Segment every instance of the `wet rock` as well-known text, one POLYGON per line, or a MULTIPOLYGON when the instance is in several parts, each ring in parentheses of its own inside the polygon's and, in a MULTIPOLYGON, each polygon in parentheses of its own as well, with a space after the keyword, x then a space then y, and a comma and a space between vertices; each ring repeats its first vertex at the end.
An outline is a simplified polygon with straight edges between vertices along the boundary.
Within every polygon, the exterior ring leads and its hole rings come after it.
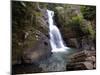
POLYGON ((95 51, 89 51, 86 50, 82 51, 75 53, 70 56, 69 57, 72 63, 73 62, 79 62, 87 60, 89 61, 93 61, 94 63, 95 59, 96 53, 95 51))
POLYGON ((95 62, 96 61, 96 57, 95 56, 92 56, 88 57, 84 60, 91 61, 95 62))
POLYGON ((72 63, 67 65, 66 68, 67 71, 80 70, 88 70, 93 69, 93 65, 92 62, 75 62, 77 63, 72 63))
POLYGON ((93 65, 92 62, 84 62, 84 64, 88 70, 93 69, 93 65))
POLYGON ((95 69, 96 68, 95 64, 96 66, 96 52, 94 51, 89 51, 85 50, 83 51, 77 52, 69 56, 69 60, 70 60, 66 67, 66 70, 86 70, 95 69))

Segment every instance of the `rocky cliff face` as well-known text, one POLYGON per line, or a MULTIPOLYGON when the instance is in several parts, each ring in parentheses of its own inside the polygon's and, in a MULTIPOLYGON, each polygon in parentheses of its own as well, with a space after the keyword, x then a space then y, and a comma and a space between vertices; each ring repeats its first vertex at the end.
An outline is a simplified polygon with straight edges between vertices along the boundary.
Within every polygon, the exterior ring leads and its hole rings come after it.
POLYGON ((64 71, 81 70, 86 70, 95 69, 96 67, 96 29, 95 12, 95 7, 87 6, 81 11, 81 5, 62 4, 44 3, 29 2, 17 1, 13 1, 12 4, 12 69, 14 74, 21 73, 25 74, 26 73, 32 73, 60 71, 64 71), (59 29, 62 35, 64 42, 70 49, 68 49, 68 52, 60 52, 56 53, 54 52, 51 56, 51 48, 49 40, 50 39, 49 34, 49 27, 47 21, 48 19, 46 10, 48 9, 54 11, 54 20, 55 24, 59 29))
POLYGON ((50 56, 51 52, 51 48, 49 40, 49 34, 48 34, 49 32, 48 25, 46 21, 47 17, 45 13, 46 13, 46 9, 42 9, 42 11, 38 9, 38 5, 36 4, 29 3, 25 2, 13 2, 12 5, 13 5, 12 12, 12 63, 14 64, 23 63, 21 62, 28 63, 37 62, 39 60, 45 58, 43 57, 47 57, 50 56))
POLYGON ((94 27, 91 23, 93 22, 91 21, 87 21, 82 14, 81 10, 80 12, 81 6, 74 5, 70 5, 66 7, 59 7, 59 6, 55 8, 55 20, 62 34, 64 40, 68 47, 71 47, 80 49, 85 50, 83 49, 88 50, 95 50, 95 34, 96 32, 94 27))

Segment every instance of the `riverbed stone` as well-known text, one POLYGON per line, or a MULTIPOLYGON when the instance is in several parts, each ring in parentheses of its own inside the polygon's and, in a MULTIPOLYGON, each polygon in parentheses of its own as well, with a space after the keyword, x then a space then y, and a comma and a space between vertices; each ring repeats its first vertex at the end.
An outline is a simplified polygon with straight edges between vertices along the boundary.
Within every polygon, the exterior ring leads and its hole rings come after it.
POLYGON ((69 60, 70 60, 66 66, 66 70, 70 71, 73 70, 88 70, 95 69, 96 68, 95 64, 96 66, 96 55, 95 51, 89 51, 85 50, 83 51, 77 52, 72 54, 72 55, 69 56, 69 60))

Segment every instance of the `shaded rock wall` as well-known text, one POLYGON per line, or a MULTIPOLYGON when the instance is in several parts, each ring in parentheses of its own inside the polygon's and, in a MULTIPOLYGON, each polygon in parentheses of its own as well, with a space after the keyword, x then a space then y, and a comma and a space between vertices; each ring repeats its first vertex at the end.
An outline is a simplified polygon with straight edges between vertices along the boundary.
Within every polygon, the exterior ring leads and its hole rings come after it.
MULTIPOLYGON (((95 43, 96 45, 95 41, 96 37, 95 39, 96 32, 94 27, 92 23, 92 21, 86 21, 88 20, 84 19, 84 15, 82 15, 81 8, 81 6, 73 5, 66 5, 66 7, 62 6, 64 7, 61 7, 59 6, 55 8, 55 18, 54 18, 62 34, 64 40, 67 46, 70 47, 82 49, 85 50, 83 49, 91 50, 95 50, 95 43)), ((94 24, 95 26, 95 23, 94 24)))
MULTIPOLYGON (((85 16, 84 18, 84 14, 81 10, 81 6, 82 7, 84 6, 74 5, 58 4, 40 3, 28 2, 24 2, 20 1, 22 2, 13 2, 12 5, 12 57, 13 63, 21 63, 22 61, 25 62, 29 63, 30 62, 34 62, 40 59, 45 56, 50 56, 48 55, 52 52, 50 51, 51 49, 49 39, 49 30, 47 20, 48 18, 46 13, 46 9, 49 9, 54 11, 55 13, 54 19, 56 24, 60 30, 61 33, 64 40, 64 43, 69 47, 78 48, 84 50, 95 50, 96 48, 96 31, 95 26, 96 28, 95 19, 96 18, 92 17, 93 19, 91 20, 87 20, 85 16)), ((89 15, 89 19, 91 18, 91 15, 89 15)), ((88 7, 87 5, 86 9, 88 7)), ((89 12, 91 12, 90 9, 89 12)), ((95 13, 95 11, 92 12, 95 13)), ((89 9, 91 8, 90 6, 89 9)))
POLYGON ((28 63, 37 62, 39 60, 45 58, 43 57, 47 57, 50 56, 51 52, 51 48, 49 40, 49 36, 48 31, 49 33, 48 25, 46 21, 46 17, 45 15, 46 9, 42 9, 42 11, 38 8, 38 6, 39 8, 38 3, 18 2, 18 1, 16 2, 12 2, 12 64, 28 63))

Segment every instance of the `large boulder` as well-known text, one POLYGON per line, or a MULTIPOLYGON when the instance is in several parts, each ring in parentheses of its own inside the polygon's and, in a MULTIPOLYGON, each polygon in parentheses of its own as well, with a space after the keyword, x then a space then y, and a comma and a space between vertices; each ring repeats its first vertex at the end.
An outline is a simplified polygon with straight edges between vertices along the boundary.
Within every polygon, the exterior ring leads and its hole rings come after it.
POLYGON ((69 56, 69 60, 70 60, 67 65, 66 68, 66 70, 70 71, 73 70, 86 70, 95 69, 96 67, 96 52, 94 51, 89 51, 85 50, 83 51, 77 52, 69 56))
POLYGON ((24 42, 24 47, 25 45, 23 53, 23 58, 24 62, 29 63, 35 62, 39 61, 39 60, 47 57, 51 55, 51 49, 49 40, 47 36, 40 32, 41 31, 36 30, 36 32, 31 32, 27 33, 29 34, 24 42), (32 41, 33 36, 34 38, 32 41))
POLYGON ((67 65, 66 70, 70 71, 75 70, 90 70, 94 68, 94 67, 92 63, 93 62, 78 62, 76 63, 72 63, 67 65))

